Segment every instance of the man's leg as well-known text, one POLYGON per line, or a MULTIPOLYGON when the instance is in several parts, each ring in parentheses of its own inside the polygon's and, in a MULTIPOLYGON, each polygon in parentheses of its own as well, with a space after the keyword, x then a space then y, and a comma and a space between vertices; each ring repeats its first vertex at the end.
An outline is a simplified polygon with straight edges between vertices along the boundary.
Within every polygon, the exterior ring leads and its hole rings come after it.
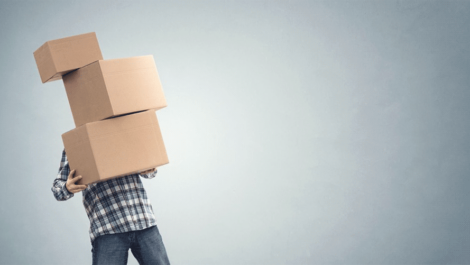
POLYGON ((152 226, 152 227, 142 230, 135 232, 135 239, 131 245, 131 250, 135 258, 136 258, 140 265, 148 265, 152 264, 163 265, 170 265, 169 260, 160 234, 157 226, 152 226))
POLYGON ((92 248, 93 256, 93 265, 106 265, 110 264, 115 265, 126 265, 128 260, 128 253, 130 246, 130 240, 129 233, 118 233, 116 234, 111 234, 103 235, 98 237, 94 240, 92 248))

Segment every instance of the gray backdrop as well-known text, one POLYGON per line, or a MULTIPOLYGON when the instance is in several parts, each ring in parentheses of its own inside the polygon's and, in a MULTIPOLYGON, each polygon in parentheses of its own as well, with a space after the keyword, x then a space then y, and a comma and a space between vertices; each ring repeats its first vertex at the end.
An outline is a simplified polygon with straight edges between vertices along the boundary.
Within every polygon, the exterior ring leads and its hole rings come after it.
MULTIPOLYGON (((470 264, 469 159, 470 5, 468 1, 276 1, 260 1, 4 1, 0 2, 1 157, 0 264, 91 264, 91 248, 88 232, 89 223, 79 193, 67 202, 56 202, 50 189, 57 172, 63 147, 60 134, 75 128, 62 82, 41 83, 32 52, 46 41, 96 31, 105 59, 154 54, 169 106, 157 112, 171 164, 161 167, 155 179, 143 181, 153 206, 171 262, 179 264, 470 264)), ((129 264, 138 264, 130 253, 129 264)))

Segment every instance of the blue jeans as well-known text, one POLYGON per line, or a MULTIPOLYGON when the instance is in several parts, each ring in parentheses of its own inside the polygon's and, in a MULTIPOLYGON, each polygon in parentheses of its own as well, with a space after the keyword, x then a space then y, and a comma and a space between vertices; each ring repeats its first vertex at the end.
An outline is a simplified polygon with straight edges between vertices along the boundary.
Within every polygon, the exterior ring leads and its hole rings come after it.
POLYGON ((140 265, 147 264, 152 264, 165 265, 170 264, 162 239, 162 238, 156 225, 151 227, 143 230, 112 234, 108 234, 97 237, 94 241, 92 245, 93 261, 92 265, 101 265, 105 264, 116 265, 127 264, 129 247, 140 265))

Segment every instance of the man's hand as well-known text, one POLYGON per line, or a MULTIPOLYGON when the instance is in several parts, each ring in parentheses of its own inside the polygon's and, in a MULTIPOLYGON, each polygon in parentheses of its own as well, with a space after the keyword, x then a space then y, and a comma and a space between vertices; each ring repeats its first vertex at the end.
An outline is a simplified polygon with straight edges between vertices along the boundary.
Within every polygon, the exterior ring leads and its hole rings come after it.
POLYGON ((67 182, 66 183, 66 187, 68 191, 72 193, 76 193, 84 190, 87 186, 88 185, 76 185, 75 183, 83 177, 79 175, 80 176, 74 177, 75 171, 76 170, 72 170, 68 176, 67 182))
POLYGON ((145 171, 139 173, 141 174, 147 174, 155 171, 157 169, 155 168, 151 169, 145 171))

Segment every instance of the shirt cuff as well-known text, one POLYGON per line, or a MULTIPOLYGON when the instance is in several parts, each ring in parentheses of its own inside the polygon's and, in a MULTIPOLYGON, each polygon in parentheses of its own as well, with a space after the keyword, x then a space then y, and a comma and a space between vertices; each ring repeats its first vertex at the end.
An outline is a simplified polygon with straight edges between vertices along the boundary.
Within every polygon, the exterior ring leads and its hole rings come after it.
POLYGON ((65 182, 63 185, 63 191, 67 198, 73 197, 74 194, 67 189, 66 184, 65 182))
POLYGON ((140 176, 147 179, 151 179, 154 178, 157 172, 157 170, 154 171, 146 174, 140 174, 140 176))

